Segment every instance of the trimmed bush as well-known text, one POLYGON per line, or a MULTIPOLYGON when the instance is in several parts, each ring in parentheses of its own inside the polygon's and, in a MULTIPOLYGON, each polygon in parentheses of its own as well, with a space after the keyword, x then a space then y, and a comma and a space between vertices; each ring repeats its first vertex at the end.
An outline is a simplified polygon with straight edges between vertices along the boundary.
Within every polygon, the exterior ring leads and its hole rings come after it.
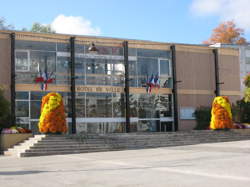
POLYGON ((3 128, 7 128, 11 126, 10 121, 11 117, 10 116, 10 105, 6 98, 4 96, 4 92, 2 88, 0 86, 0 129, 3 128))
POLYGON ((232 107, 233 119, 235 122, 244 123, 250 123, 250 102, 245 102, 245 99, 244 98, 236 102, 236 104, 233 104, 232 107))
POLYGON ((211 118, 211 107, 208 107, 203 106, 199 107, 195 110, 194 114, 196 118, 196 127, 193 129, 198 130, 204 130, 209 129, 210 122, 211 118))

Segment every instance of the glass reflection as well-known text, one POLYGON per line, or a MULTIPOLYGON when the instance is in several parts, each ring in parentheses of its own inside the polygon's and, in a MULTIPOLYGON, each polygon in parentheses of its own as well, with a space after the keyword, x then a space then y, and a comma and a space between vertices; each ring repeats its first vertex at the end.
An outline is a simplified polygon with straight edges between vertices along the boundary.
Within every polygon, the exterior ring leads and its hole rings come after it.
POLYGON ((86 116, 89 117, 112 117, 112 94, 110 93, 86 93, 86 116))
POLYGON ((16 101, 16 112, 15 110, 16 114, 16 117, 29 117, 29 102, 27 101, 16 101))

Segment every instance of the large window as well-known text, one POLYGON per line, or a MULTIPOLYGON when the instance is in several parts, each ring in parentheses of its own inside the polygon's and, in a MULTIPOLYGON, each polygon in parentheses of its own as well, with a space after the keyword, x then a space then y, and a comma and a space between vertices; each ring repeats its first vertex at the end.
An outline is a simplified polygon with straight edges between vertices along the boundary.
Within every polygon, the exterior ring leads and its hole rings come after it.
MULTIPOLYGON (((42 92, 22 92, 18 91, 17 93, 16 91, 16 113, 17 121, 19 124, 23 124, 23 127, 33 129, 33 132, 38 132, 37 127, 39 119, 41 112, 41 105, 42 97, 46 95, 49 92, 40 91, 42 92)), ((64 103, 66 116, 69 115, 69 104, 68 102, 70 97, 68 96, 69 94, 65 92, 58 92, 62 95, 64 103)))
POLYGON ((112 98, 112 94, 110 93, 86 93, 86 117, 112 117, 112 102, 111 104, 112 98))
POLYGON ((138 57, 138 64, 137 62, 138 70, 138 81, 139 87, 145 87, 152 76, 154 77, 159 75, 158 69, 159 71, 158 60, 157 58, 144 58, 140 57, 139 59, 138 57))
POLYGON ((51 73, 56 71, 56 54, 55 52, 41 51, 31 51, 30 56, 30 62, 31 60, 30 67, 30 71, 35 72, 41 71, 44 72, 46 71, 51 73))
POLYGON ((29 71, 30 67, 29 52, 28 50, 17 50, 15 53, 15 67, 16 71, 21 72, 25 72, 29 71))
POLYGON ((16 117, 29 117, 29 93, 27 92, 17 92, 16 95, 16 117))

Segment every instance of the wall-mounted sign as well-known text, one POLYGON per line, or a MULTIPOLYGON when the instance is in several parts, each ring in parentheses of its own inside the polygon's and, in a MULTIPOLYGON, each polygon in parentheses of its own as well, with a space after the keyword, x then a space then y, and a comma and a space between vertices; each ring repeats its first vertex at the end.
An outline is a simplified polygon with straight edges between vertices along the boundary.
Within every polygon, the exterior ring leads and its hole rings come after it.
POLYGON ((107 87, 102 86, 104 87, 96 86, 76 86, 76 92, 91 92, 106 93, 120 93, 124 92, 124 88, 122 87, 117 87, 109 86, 111 87, 105 86, 107 87))
POLYGON ((195 108, 193 107, 181 107, 180 110, 180 119, 187 120, 194 120, 195 118, 194 114, 195 110, 195 108))

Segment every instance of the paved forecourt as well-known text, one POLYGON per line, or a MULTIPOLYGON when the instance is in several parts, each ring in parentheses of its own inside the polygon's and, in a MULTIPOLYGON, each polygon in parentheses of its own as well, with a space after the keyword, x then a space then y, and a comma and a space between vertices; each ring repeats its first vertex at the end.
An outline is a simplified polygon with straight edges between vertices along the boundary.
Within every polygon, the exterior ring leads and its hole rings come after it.
POLYGON ((88 187, 93 186, 107 187, 118 186, 155 186, 188 186, 192 187, 197 186, 201 187, 221 186, 230 187, 249 186, 250 182, 250 174, 249 170, 250 166, 250 141, 238 141, 234 142, 207 144, 150 149, 104 152, 93 153, 50 156, 18 158, 4 156, 0 156, 0 182, 1 186, 6 187, 22 186, 29 187, 45 187, 49 186, 53 187, 70 186, 88 187))

